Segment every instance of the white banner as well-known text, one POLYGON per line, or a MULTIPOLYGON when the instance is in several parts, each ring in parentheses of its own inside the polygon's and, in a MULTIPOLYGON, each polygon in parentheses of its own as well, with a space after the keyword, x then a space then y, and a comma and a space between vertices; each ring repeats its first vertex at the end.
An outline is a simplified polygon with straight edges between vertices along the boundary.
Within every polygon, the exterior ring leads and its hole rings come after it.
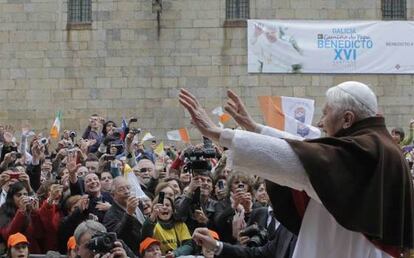
POLYGON ((366 73, 407 74, 414 73, 414 22, 410 21, 328 21, 274 20, 248 20, 248 73, 366 73))

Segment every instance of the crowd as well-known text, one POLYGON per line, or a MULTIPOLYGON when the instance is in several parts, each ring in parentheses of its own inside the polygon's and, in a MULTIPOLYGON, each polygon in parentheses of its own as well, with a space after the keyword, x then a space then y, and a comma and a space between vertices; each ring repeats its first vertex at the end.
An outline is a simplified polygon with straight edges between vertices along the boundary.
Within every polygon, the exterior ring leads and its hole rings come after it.
POLYGON ((156 153, 157 141, 153 139, 142 143, 139 129, 134 127, 135 119, 122 128, 94 114, 90 118, 90 123, 80 138, 75 131, 64 130, 60 139, 54 142, 25 128, 19 134, 10 126, 0 127, 1 154, 0 175, 1 194, 0 199, 0 217, 1 251, 9 255, 16 242, 26 247, 31 254, 43 254, 49 251, 54 251, 71 256, 93 257, 95 253, 115 253, 119 256, 138 257, 174 257, 187 256, 214 257, 214 251, 197 246, 191 238, 195 228, 208 228, 211 235, 224 242, 247 247, 264 246, 281 234, 288 244, 282 248, 285 254, 293 253, 296 237, 283 228, 273 217, 264 181, 257 177, 233 171, 226 164, 226 151, 205 138, 203 143, 186 146, 179 150, 173 146, 165 146, 162 152, 156 153), (116 243, 107 247, 108 243, 116 243))
MULTIPOLYGON (((268 182, 254 175, 232 170, 228 163, 226 149, 214 144, 207 138, 200 144, 186 146, 179 150, 173 145, 165 146, 162 152, 156 151, 157 143, 155 139, 143 142, 138 128, 134 127, 137 119, 131 119, 124 127, 118 127, 114 121, 108 121, 95 114, 90 117, 89 124, 80 138, 72 130, 64 130, 60 139, 56 143, 23 127, 20 135, 10 126, 0 127, 1 156, 0 165, 0 216, 1 252, 8 257, 23 258, 29 254, 42 254, 52 251, 71 257, 92 258, 98 254, 105 257, 213 257, 219 254, 223 257, 292 257, 297 239, 297 232, 293 233, 273 217, 274 211, 266 191, 268 182), (220 241, 221 246, 213 246, 217 241, 206 244, 193 239, 194 232, 220 241)), ((408 138, 402 129, 396 128, 391 133, 396 143, 400 144, 408 161, 412 167, 414 121, 411 121, 408 138)))

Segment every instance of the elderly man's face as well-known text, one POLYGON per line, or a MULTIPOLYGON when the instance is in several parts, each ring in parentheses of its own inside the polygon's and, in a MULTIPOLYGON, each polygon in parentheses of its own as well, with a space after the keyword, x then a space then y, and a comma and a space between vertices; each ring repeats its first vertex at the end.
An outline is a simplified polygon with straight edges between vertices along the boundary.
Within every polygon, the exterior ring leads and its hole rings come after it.
POLYGON ((343 118, 341 114, 336 114, 333 109, 328 105, 326 103, 322 111, 323 113, 321 118, 319 122, 318 123, 318 127, 319 127, 325 132, 327 136, 334 136, 339 130, 343 128, 344 120, 341 118, 343 118))
POLYGON ((145 184, 149 183, 150 180, 155 168, 154 164, 149 160, 140 160, 138 164, 135 166, 133 170, 136 176, 141 179, 141 181, 145 184))
POLYGON ((77 243, 76 249, 77 255, 81 258, 93 258, 95 255, 92 251, 87 248, 87 244, 90 240, 92 237, 92 235, 90 233, 86 232, 81 237, 79 243, 77 243))

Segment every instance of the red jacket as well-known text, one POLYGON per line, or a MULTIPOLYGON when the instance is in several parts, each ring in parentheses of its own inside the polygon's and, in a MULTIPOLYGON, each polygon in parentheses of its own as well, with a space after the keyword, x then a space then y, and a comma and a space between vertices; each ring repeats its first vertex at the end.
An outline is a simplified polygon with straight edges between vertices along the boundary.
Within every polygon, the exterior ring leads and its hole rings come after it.
POLYGON ((50 250, 57 251, 59 250, 58 239, 58 230, 60 222, 62 218, 62 215, 58 206, 56 205, 51 205, 44 201, 39 211, 40 218, 44 231, 44 238, 43 242, 41 246, 43 250, 43 254, 50 250))
POLYGON ((35 254, 41 254, 43 250, 40 249, 40 244, 44 235, 43 227, 40 219, 38 210, 34 210, 29 214, 25 213, 20 210, 17 210, 15 215, 8 225, 4 226, 5 227, 0 228, 0 233, 3 238, 7 241, 8 237, 11 235, 19 232, 25 235, 30 243, 29 248, 30 253, 35 254))

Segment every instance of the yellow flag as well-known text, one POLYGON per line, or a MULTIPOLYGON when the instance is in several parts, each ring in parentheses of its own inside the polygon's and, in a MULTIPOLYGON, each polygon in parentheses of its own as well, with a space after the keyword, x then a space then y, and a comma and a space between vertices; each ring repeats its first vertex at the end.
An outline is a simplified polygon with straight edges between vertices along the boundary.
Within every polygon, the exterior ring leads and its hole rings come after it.
POLYGON ((164 143, 162 142, 160 142, 158 146, 154 149, 154 153, 158 155, 159 156, 163 156, 164 152, 164 143))

